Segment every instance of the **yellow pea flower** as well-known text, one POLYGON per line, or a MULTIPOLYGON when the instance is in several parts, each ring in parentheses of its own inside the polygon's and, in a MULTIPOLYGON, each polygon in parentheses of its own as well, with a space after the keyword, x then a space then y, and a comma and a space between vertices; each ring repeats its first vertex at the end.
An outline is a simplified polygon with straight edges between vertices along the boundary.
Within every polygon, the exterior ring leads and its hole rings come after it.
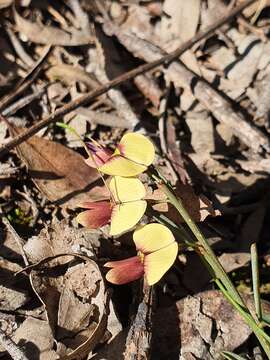
POLYGON ((124 284, 138 279, 144 275, 149 286, 150 285, 155 285, 173 264, 176 258, 178 251, 178 245, 171 231, 163 225, 155 223, 152 223, 138 228, 134 233, 133 238, 136 248, 138 252, 136 256, 126 259, 118 261, 110 261, 103 266, 111 268, 106 275, 106 279, 113 284, 124 284))

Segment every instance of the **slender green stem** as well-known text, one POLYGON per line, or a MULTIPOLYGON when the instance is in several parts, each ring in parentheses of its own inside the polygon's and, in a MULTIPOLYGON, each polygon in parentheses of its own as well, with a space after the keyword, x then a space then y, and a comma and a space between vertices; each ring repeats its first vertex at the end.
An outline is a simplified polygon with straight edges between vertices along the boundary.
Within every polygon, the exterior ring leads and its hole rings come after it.
POLYGON ((212 268, 217 278, 221 280, 229 292, 240 305, 244 306, 244 303, 240 295, 227 275, 225 271, 216 257, 213 251, 206 240, 201 232, 184 207, 181 200, 177 198, 169 187, 164 183, 160 185, 160 186, 163 191, 166 195, 171 204, 175 207, 190 229, 196 238, 198 242, 201 246, 200 253, 201 251, 201 256, 205 258, 212 268))
POLYGON ((252 278, 253 290, 255 307, 257 316, 259 321, 261 321, 262 317, 262 312, 260 294, 260 290, 259 271, 258 256, 256 244, 255 243, 251 245, 251 260, 252 278))
POLYGON ((223 351, 222 354, 225 359, 230 360, 246 360, 246 358, 242 358, 244 357, 238 355, 231 352, 225 351, 223 351))

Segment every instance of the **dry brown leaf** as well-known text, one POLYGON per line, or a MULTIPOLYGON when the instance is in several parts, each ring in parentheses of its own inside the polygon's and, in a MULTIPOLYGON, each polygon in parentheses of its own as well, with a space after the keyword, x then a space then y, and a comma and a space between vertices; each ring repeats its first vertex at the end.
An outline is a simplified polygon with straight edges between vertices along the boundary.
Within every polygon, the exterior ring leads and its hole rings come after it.
MULTIPOLYGON (((97 200, 106 197, 107 191, 100 180, 98 172, 94 169, 87 166, 82 156, 60 144, 37 136, 34 136, 16 148, 20 157, 26 164, 32 178, 39 190, 51 201, 63 206, 71 208, 76 207, 79 202, 88 200, 97 200)), ((10 131, 14 134, 21 132, 23 130, 13 127, 10 131)))
POLYGON ((22 267, 16 263, 2 258, 0 261, 0 276, 1 280, 0 289, 0 310, 7 311, 13 311, 21 307, 26 304, 29 299, 28 293, 26 289, 28 286, 28 280, 26 276, 22 274, 15 276, 17 272, 22 270, 22 267))
POLYGON ((28 295, 24 291, 16 289, 12 287, 8 286, 8 287, 0 285, 0 310, 9 311, 13 311, 20 308, 21 307, 26 304, 29 299, 28 295))
POLYGON ((85 35, 85 31, 81 31, 71 27, 68 32, 52 26, 46 25, 46 26, 36 22, 36 23, 30 21, 23 18, 16 9, 14 6, 14 17, 16 22, 17 30, 21 33, 25 35, 29 41, 40 44, 56 45, 63 46, 74 46, 85 45, 93 43, 93 37, 90 33, 85 35))
POLYGON ((168 153, 168 158, 171 160, 173 167, 176 171, 180 179, 183 184, 186 184, 188 180, 188 175, 185 169, 182 154, 180 148, 180 144, 177 143, 177 138, 174 123, 173 125, 173 120, 169 115, 166 122, 166 126, 168 153))
POLYGON ((134 82, 137 87, 147 99, 149 99, 156 108, 158 108, 160 103, 160 100, 162 96, 162 91, 159 86, 157 82, 153 76, 146 73, 147 74, 140 75, 136 77, 135 76, 134 82))
POLYGON ((252 88, 250 87, 248 88, 246 93, 247 95, 256 107, 255 118, 263 118, 263 122, 269 129, 268 120, 268 115, 270 111, 269 96, 270 98, 270 66, 268 65, 264 71, 260 71, 252 88))
MULTIPOLYGON (((16 316, 13 311, 12 315, 11 313, 2 312, 0 311, 1 322, 0 323, 0 328, 9 338, 14 333, 18 326, 17 316, 16 316)), ((4 344, 0 343, 0 358, 3 358, 4 352, 6 352, 6 347, 5 349, 4 344)))
POLYGON ((122 128, 133 129, 134 127, 131 123, 127 121, 127 119, 122 117, 116 112, 104 112, 94 111, 90 109, 84 107, 80 107, 74 112, 79 115, 83 116, 87 121, 93 124, 97 124, 101 125, 115 128, 116 127, 122 128))
MULTIPOLYGON (((87 68, 87 70, 93 72, 96 77, 101 84, 106 84, 109 80, 106 69, 107 60, 102 44, 97 37, 95 42, 96 48, 94 49, 90 48, 88 52, 89 57, 90 61, 90 65, 87 68)), ((127 127, 134 128, 138 124, 139 120, 126 98, 123 94, 120 89, 112 89, 108 90, 107 94, 110 99, 114 105, 116 110, 120 117, 126 119, 127 127)))
POLYGON ((190 130, 191 134, 191 144, 195 152, 202 158, 209 158, 209 153, 214 152, 215 148, 214 128, 212 119, 206 111, 201 112, 188 112, 186 118, 186 122, 190 130))
POLYGON ((0 277, 1 281, 0 290, 0 309, 4 311, 13 311, 20 308, 26 304, 29 300, 29 281, 26 275, 21 273, 16 276, 17 272, 22 271, 22 266, 18 264, 21 260, 21 255, 20 247, 13 233, 6 227, 5 233, 0 227, 0 237, 1 241, 0 250, 1 255, 0 264, 0 277))

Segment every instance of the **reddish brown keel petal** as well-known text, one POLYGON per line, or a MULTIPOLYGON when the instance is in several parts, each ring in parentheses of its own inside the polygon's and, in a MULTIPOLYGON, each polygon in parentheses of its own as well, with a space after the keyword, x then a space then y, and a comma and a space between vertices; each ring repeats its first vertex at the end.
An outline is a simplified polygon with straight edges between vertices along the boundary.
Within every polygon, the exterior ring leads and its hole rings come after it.
POLYGON ((84 226, 89 228, 94 229, 101 227, 109 223, 110 222, 112 210, 110 202, 106 201, 101 201, 103 202, 84 203, 80 206, 85 208, 90 209, 81 213, 77 216, 77 222, 84 226))
POLYGON ((144 272, 143 265, 138 256, 136 256, 131 258, 119 261, 111 262, 106 263, 104 266, 113 268, 106 274, 106 279, 111 283, 119 285, 128 283, 136 280, 143 276, 144 272))

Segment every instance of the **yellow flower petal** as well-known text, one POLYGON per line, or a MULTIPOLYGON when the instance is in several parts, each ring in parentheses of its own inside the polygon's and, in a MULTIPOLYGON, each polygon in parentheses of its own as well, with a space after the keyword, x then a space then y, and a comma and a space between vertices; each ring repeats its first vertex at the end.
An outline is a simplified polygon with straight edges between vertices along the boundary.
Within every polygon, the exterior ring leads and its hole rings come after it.
POLYGON ((112 193, 113 197, 116 202, 129 202, 133 201, 140 200, 145 197, 146 193, 146 192, 145 188, 143 184, 139 179, 135 178, 127 178, 118 176, 114 176, 111 180, 109 184, 109 188, 112 193))
POLYGON ((120 155, 114 155, 103 165, 99 167, 99 170, 105 174, 110 175, 116 176, 131 177, 135 176, 143 172, 148 168, 144 165, 139 164, 120 155))
POLYGON ((111 219, 110 235, 118 235, 130 229, 136 225, 142 217, 145 212, 148 203, 144 200, 140 200, 138 201, 134 201, 129 203, 125 203, 113 206, 113 209, 111 219))
POLYGON ((135 243, 137 250, 138 250, 144 253, 150 253, 166 247, 171 244, 175 242, 175 239, 172 233, 166 226, 156 223, 151 223, 153 224, 148 224, 140 227, 136 229, 133 235, 133 239, 135 243))
POLYGON ((149 166, 153 162, 155 155, 155 149, 152 143, 148 138, 143 135, 136 133, 128 133, 123 136, 118 146, 120 153, 125 157, 139 164, 149 166))
POLYGON ((178 245, 175 241, 169 245, 159 250, 145 256, 144 263, 144 269, 145 275, 148 285, 153 285, 158 282, 161 278, 169 269, 173 264, 176 258, 178 251, 178 245))

